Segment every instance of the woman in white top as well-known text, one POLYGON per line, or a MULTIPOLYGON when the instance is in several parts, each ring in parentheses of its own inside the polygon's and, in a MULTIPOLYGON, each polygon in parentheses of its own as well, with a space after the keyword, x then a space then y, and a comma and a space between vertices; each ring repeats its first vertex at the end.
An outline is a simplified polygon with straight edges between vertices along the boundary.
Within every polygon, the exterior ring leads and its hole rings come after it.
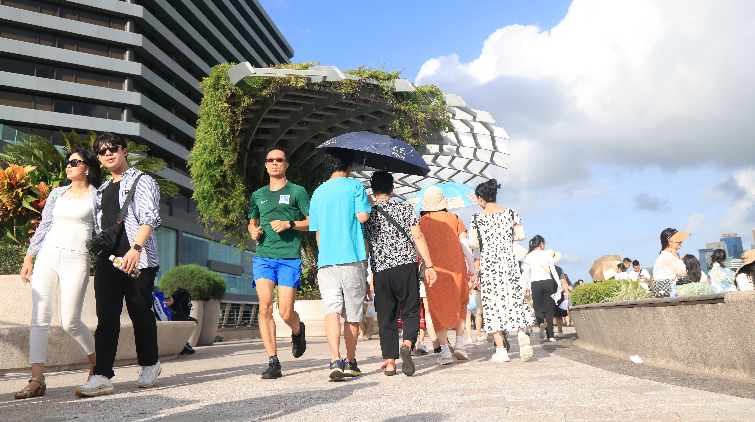
POLYGON ((542 236, 537 235, 529 241, 529 254, 524 258, 522 281, 523 285, 532 295, 536 318, 540 328, 540 340, 545 339, 547 334, 548 341, 555 341, 553 325, 555 308, 555 300, 550 296, 563 290, 557 282, 560 278, 555 267, 554 256, 545 250, 546 243, 542 236))
POLYGON ((755 250, 749 250, 744 252, 742 256, 743 264, 737 271, 735 280, 737 285, 738 290, 743 291, 755 290, 755 250))
POLYGON ((43 209, 41 222, 30 242, 20 274, 23 282, 31 283, 33 303, 29 345, 32 376, 27 387, 15 394, 16 400, 45 395, 46 388, 44 377, 48 332, 51 319, 56 284, 60 285, 60 316, 63 329, 75 339, 90 361, 90 373, 96 361, 94 339, 89 329, 81 320, 81 312, 89 278, 90 256, 86 246, 97 223, 94 217, 99 207, 96 190, 100 183, 100 166, 96 156, 91 150, 76 147, 66 158, 64 165, 67 177, 66 185, 51 190, 43 209), (36 254, 36 261, 31 265, 36 254))
POLYGON ((662 249, 655 263, 653 270, 653 293, 658 296, 668 296, 667 288, 661 289, 661 286, 666 286, 670 280, 675 282, 686 277, 687 271, 686 266, 676 252, 681 248, 682 241, 691 235, 690 233, 680 232, 672 228, 667 228, 661 233, 660 238, 662 249))

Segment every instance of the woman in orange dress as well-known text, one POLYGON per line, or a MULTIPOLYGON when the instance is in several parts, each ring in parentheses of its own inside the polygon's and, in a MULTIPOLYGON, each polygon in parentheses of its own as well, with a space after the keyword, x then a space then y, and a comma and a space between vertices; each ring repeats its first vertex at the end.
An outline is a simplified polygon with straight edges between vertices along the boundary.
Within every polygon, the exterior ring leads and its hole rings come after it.
POLYGON ((468 265, 459 239, 466 241, 466 227, 456 215, 446 211, 446 200, 440 188, 432 186, 426 190, 422 207, 424 212, 419 221, 422 232, 425 237, 437 276, 437 282, 432 286, 426 285, 427 300, 431 319, 442 350, 436 362, 441 365, 453 363, 453 357, 462 360, 468 359, 463 343, 463 329, 466 318, 466 308, 469 301, 469 278, 468 265), (452 355, 447 336, 447 331, 450 327, 456 330, 456 343, 452 355))

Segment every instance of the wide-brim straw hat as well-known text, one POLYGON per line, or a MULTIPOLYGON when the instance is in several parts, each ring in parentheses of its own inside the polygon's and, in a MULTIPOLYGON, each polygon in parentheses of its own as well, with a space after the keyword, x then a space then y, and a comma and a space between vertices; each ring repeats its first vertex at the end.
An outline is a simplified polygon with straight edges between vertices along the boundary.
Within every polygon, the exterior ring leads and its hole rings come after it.
POLYGON ((560 252, 554 252, 554 251, 550 249, 545 251, 552 256, 553 256, 553 259, 554 263, 559 261, 561 259, 562 255, 560 252))
POLYGON ((755 250, 747 250, 749 251, 745 251, 742 255, 743 265, 738 268, 736 272, 737 273, 738 273, 746 266, 755 262, 755 250))
POLYGON ((447 202, 442 190, 436 186, 431 186, 425 190, 424 195, 422 209, 424 211, 437 211, 442 210, 447 208, 447 202))

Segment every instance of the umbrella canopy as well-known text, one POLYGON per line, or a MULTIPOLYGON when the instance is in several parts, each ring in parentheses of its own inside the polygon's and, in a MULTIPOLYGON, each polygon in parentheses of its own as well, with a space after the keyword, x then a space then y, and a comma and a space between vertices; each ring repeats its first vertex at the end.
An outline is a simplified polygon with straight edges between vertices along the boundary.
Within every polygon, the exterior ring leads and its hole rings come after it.
POLYGON ((621 263, 622 261, 621 257, 617 255, 605 255, 595 261, 589 272, 593 281, 603 281, 614 277, 617 273, 617 265, 621 263))
POLYGON ((391 138, 385 135, 380 135, 365 131, 349 133, 330 139, 316 148, 342 148, 354 151, 354 163, 393 173, 401 173, 422 176, 426 176, 430 170, 428 165, 417 151, 405 142, 391 138))
POLYGON ((422 206, 425 191, 432 186, 436 186, 441 189, 446 200, 447 205, 447 209, 461 208, 477 204, 477 198, 474 192, 474 189, 467 185, 462 183, 448 182, 442 182, 423 188, 414 195, 405 201, 414 207, 415 211, 422 211, 422 206))
POLYGON ((517 261, 521 261, 528 254, 528 250, 516 242, 513 242, 513 247, 515 256, 517 260, 517 261))

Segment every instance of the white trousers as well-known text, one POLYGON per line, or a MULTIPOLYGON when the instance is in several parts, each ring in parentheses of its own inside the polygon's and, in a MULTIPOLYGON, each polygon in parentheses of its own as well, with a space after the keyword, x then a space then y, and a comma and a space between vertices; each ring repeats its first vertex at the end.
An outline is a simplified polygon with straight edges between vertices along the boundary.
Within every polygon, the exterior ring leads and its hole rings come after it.
POLYGON ((60 294, 59 310, 62 328, 76 340, 85 354, 89 355, 95 351, 95 342, 89 329, 81 320, 82 309, 89 278, 89 254, 70 250, 51 247, 43 247, 36 259, 31 280, 33 303, 32 318, 30 332, 30 364, 45 363, 49 326, 51 322, 56 283, 60 285, 60 294))

